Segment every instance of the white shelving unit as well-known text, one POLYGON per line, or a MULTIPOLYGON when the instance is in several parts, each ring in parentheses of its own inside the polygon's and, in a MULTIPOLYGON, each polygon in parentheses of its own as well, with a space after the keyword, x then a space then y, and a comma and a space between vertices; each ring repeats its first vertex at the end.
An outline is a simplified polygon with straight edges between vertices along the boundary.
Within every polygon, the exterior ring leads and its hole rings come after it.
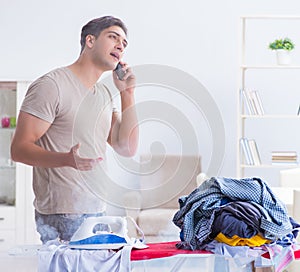
MULTIPOLYGON (((30 167, 20 163, 15 163, 11 161, 10 152, 10 146, 15 128, 3 128, 0 123, 0 250, 6 250, 14 246, 26 244, 34 244, 39 242, 35 227, 33 210, 32 175, 32 171, 30 167)), ((0 81, 0 121, 3 116, 18 117, 19 110, 27 89, 29 82, 5 81, 0 81)))
MULTIPOLYGON (((264 173, 271 170, 277 172, 282 168, 300 167, 296 164, 287 164, 273 165, 270 161, 262 160, 260 165, 250 165, 246 163, 240 143, 240 138, 247 138, 249 131, 246 129, 249 122, 264 122, 266 129, 268 128, 268 123, 273 122, 290 122, 299 121, 298 125, 300 126, 300 116, 297 115, 296 108, 295 113, 277 113, 267 112, 263 115, 250 115, 246 109, 243 96, 242 97, 240 89, 257 88, 253 83, 256 80, 252 80, 253 86, 248 86, 248 73, 252 73, 252 78, 254 73, 262 82, 263 73, 267 72, 270 73, 278 73, 273 77, 277 77, 279 73, 289 73, 292 71, 297 72, 298 69, 299 71, 298 77, 300 78, 300 65, 296 65, 294 64, 287 66, 276 65, 275 57, 271 64, 269 59, 265 59, 258 54, 252 53, 253 60, 247 55, 251 46, 264 47, 264 52, 266 56, 271 50, 267 49, 268 44, 264 43, 264 45, 254 45, 255 41, 260 42, 261 38, 269 33, 263 33, 259 34, 260 29, 259 24, 268 23, 269 25, 274 24, 274 28, 281 23, 290 23, 291 25, 286 32, 291 29, 294 23, 298 21, 298 30, 300 25, 300 16, 280 16, 264 15, 260 16, 242 16, 240 19, 240 33, 241 31, 240 52, 239 79, 237 117, 238 115, 237 136, 237 176, 240 178, 248 176, 246 171, 252 170, 251 176, 253 176, 253 171, 264 171, 264 173), (249 46, 248 36, 248 27, 253 23, 255 23, 256 29, 253 28, 251 35, 258 35, 257 40, 253 39, 249 46)), ((300 45, 296 44, 296 49, 299 55, 300 45)), ((279 140, 284 141, 280 135, 275 135, 279 140)), ((295 148, 299 148, 300 144, 295 142, 295 148)), ((279 37, 273 36, 269 42, 279 37)), ((269 152, 277 149, 274 146, 269 152)), ((276 181, 275 180, 273 186, 277 186, 276 181)), ((262 130, 261 133, 269 133, 262 130)), ((259 152, 261 145, 258 145, 259 152)), ((259 92, 263 92, 265 90, 259 90, 259 92)), ((261 102, 265 102, 263 98, 261 102)), ((272 82, 269 82, 271 87, 272 82)), ((294 62, 300 62, 298 60, 294 62)), ((269 35, 274 35, 273 33, 269 35)))

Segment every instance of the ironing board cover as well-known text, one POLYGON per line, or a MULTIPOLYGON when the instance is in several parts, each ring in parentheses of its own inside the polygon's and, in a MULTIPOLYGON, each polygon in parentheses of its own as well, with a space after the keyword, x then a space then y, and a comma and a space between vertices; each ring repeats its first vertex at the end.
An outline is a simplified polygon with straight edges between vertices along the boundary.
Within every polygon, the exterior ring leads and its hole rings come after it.
MULTIPOLYGON (((131 254, 131 260, 134 261, 153 259, 157 258, 170 257, 179 254, 212 254, 214 253, 208 251, 202 250, 194 250, 196 251, 178 249, 176 248, 176 244, 180 241, 175 241, 171 242, 155 243, 150 243, 146 245, 150 246, 146 249, 138 250, 140 249, 132 249, 131 254)), ((294 251, 295 260, 299 260, 300 258, 300 249, 298 249, 294 251)), ((266 258, 270 258, 269 253, 264 253, 266 254, 261 255, 266 258)))
POLYGON ((147 244, 149 247, 146 249, 138 250, 140 249, 132 249, 131 254, 131 259, 132 261, 145 260, 159 258, 168 257, 173 256, 179 254, 212 254, 211 252, 202 250, 194 250, 196 251, 178 249, 176 248, 176 244, 180 241, 173 241, 173 242, 151 243, 147 244))

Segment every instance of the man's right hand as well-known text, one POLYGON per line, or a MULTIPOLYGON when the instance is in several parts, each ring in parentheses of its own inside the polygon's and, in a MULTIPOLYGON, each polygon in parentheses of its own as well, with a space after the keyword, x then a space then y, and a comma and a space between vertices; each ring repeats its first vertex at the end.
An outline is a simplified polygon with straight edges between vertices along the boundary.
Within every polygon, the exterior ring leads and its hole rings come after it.
POLYGON ((74 146, 71 149, 69 153, 70 157, 70 166, 81 171, 86 171, 91 170, 97 166, 100 161, 104 160, 100 157, 99 157, 95 159, 88 158, 84 158, 80 157, 78 151, 80 147, 80 145, 79 143, 74 146))

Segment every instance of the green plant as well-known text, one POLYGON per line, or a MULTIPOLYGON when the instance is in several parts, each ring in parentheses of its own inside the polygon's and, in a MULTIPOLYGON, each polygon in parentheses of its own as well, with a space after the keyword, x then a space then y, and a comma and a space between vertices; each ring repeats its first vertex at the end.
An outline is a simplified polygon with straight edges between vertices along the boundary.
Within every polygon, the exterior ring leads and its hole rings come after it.
POLYGON ((269 44, 269 49, 274 50, 283 49, 289 51, 293 50, 295 46, 293 42, 288 38, 284 38, 286 39, 277 39, 273 42, 269 44))

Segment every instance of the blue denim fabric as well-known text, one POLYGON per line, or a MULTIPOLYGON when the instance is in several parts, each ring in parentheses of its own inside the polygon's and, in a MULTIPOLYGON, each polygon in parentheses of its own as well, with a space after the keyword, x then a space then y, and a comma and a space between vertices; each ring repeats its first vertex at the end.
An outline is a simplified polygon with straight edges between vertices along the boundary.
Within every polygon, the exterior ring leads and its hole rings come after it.
POLYGON ((41 214, 35 210, 35 219, 38 233, 40 234, 40 239, 44 245, 49 240, 59 239, 65 241, 69 241, 73 235, 82 223, 85 218, 93 216, 103 216, 105 213, 87 214, 41 214))

